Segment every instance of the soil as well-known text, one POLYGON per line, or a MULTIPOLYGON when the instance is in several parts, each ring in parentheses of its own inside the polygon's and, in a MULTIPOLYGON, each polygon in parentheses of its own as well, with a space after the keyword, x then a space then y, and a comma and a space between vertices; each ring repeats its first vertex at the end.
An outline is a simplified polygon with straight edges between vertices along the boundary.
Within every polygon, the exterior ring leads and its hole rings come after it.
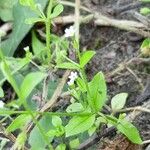
MULTIPOLYGON (((137 61, 124 68, 123 70, 111 75, 114 70, 120 66, 120 64, 124 64, 134 58, 140 55, 140 47, 143 40, 141 36, 125 31, 110 27, 97 27, 91 22, 85 25, 81 25, 80 33, 81 35, 81 47, 88 49, 96 50, 96 55, 90 64, 88 65, 87 70, 90 79, 95 74, 100 71, 104 72, 106 79, 108 87, 108 98, 109 96, 108 105, 112 97, 121 92, 125 92, 129 94, 128 101, 127 99, 126 107, 141 105, 146 101, 150 101, 150 84, 147 84, 150 79, 150 64, 145 63, 137 61), (138 101, 139 99, 144 101, 138 101)), ((83 0, 82 2, 84 6, 92 9, 115 18, 124 19, 133 19, 133 17, 129 11, 125 11, 121 13, 117 14, 112 13, 115 8, 119 7, 136 2, 136 0, 83 0)), ((142 113, 136 117, 133 123, 139 130, 143 140, 150 140, 150 115, 146 113, 142 113)), ((102 149, 101 143, 96 145, 97 149, 102 149)), ((126 148, 126 150, 134 150, 139 148, 130 147, 130 149, 126 148)), ((140 148, 145 150, 148 144, 140 148)), ((10 93, 12 89, 9 87, 8 93, 10 93)), ((138 8, 133 9, 137 11, 140 9, 138 8)), ((106 146, 107 150, 112 150, 106 146)), ((7 98, 8 100, 10 95, 9 94, 7 98)), ((106 141, 110 139, 106 138, 106 141)), ((116 138, 113 136, 114 140, 116 138)), ((112 149, 117 150, 117 148, 112 149)))

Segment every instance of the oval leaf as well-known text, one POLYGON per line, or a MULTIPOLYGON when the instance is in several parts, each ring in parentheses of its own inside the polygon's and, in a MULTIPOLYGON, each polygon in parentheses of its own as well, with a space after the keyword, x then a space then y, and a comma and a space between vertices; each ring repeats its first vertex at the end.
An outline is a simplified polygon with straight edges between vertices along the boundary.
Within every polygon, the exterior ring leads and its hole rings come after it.
POLYGON ((39 56, 44 49, 45 49, 45 44, 40 41, 36 36, 35 32, 33 30, 32 35, 32 48, 34 53, 38 58, 39 56))
POLYGON ((64 8, 62 4, 60 4, 56 5, 56 6, 53 11, 53 12, 50 16, 50 18, 54 18, 58 16, 62 13, 64 8))
POLYGON ((95 51, 88 51, 84 52, 80 59, 80 67, 83 68, 90 60, 96 53, 95 51))
POLYGON ((28 24, 33 24, 39 22, 44 22, 44 19, 38 18, 29 18, 25 20, 25 23, 28 24))
POLYGON ((123 121, 122 119, 118 125, 117 124, 117 129, 126 136, 128 136, 126 137, 134 143, 137 144, 141 144, 142 142, 141 138, 137 129, 134 125, 127 121, 128 120, 123 119, 123 121))
POLYGON ((21 127, 25 126, 26 123, 30 121, 31 117, 30 115, 26 114, 21 114, 23 115, 19 115, 16 119, 15 117, 15 121, 14 119, 13 122, 8 126, 7 131, 10 132, 14 131, 19 128, 23 128, 21 127))
POLYGON ((92 116, 77 116, 73 117, 65 127, 66 137, 72 136, 83 132, 89 129, 94 123, 95 119, 95 115, 90 115, 92 116))
POLYGON ((62 121, 60 117, 58 116, 52 116, 52 124, 56 127, 58 127, 62 125, 62 121))
POLYGON ((46 78, 46 74, 45 73, 37 72, 33 72, 35 73, 31 73, 26 76, 22 83, 21 87, 20 91, 21 89, 22 98, 25 99, 26 99, 35 87, 36 85, 42 81, 45 76, 46 78))
POLYGON ((111 103, 111 108, 114 110, 118 110, 122 109, 125 105, 128 95, 128 93, 121 93, 116 95, 112 98, 111 103))
POLYGON ((70 147, 73 149, 77 149, 80 144, 80 142, 78 138, 76 139, 75 139, 69 142, 70 147))
POLYGON ((144 15, 146 15, 150 14, 150 9, 147 7, 143 7, 145 8, 141 8, 140 13, 144 15))
POLYGON ((89 84, 90 94, 90 96, 88 98, 89 102, 92 106, 93 109, 95 109, 95 111, 99 111, 103 106, 105 103, 107 99, 107 88, 105 80, 105 78, 102 72, 98 72, 100 73, 97 73, 89 84))
POLYGON ((84 109, 81 103, 74 103, 70 105, 69 105, 66 110, 68 113, 73 112, 79 112, 84 110, 84 109))

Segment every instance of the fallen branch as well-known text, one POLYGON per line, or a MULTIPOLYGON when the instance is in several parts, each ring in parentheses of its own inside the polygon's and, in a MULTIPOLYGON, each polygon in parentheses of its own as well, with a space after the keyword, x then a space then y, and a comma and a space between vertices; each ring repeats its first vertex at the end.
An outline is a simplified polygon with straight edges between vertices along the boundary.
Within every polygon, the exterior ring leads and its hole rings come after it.
POLYGON ((115 27, 120 29, 129 31, 142 35, 144 37, 150 37, 150 30, 147 26, 142 23, 134 21, 124 20, 119 20, 111 18, 108 17, 101 14, 96 13, 94 16, 96 20, 95 19, 95 24, 97 25, 106 26, 110 26, 115 27))
MULTIPOLYGON (((144 24, 140 22, 127 20, 119 20, 111 18, 101 14, 96 14, 93 16, 94 15, 87 16, 89 17, 85 16, 80 16, 80 22, 83 23, 87 23, 94 18, 95 18, 94 21, 95 25, 100 26, 109 26, 118 28, 124 30, 129 31, 142 35, 144 37, 150 37, 150 29, 144 24)), ((55 19, 54 18, 54 23, 57 24, 69 24, 74 23, 75 19, 75 16, 73 15, 68 15, 70 16, 65 16, 59 17, 55 19)))

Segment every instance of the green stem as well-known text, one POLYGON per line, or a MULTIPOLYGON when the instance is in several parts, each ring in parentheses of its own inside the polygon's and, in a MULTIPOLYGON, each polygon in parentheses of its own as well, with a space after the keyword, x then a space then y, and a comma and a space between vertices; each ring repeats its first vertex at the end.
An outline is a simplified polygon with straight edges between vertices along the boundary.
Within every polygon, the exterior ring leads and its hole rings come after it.
POLYGON ((8 110, 4 111, 6 110, 1 110, 0 113, 0 115, 6 114, 4 115, 8 114, 6 115, 22 114, 28 114, 32 113, 32 114, 35 119, 34 114, 37 115, 38 114, 43 116, 44 115, 56 116, 56 115, 64 117, 62 116, 66 117, 67 115, 68 117, 75 116, 88 116, 94 113, 77 112, 75 113, 69 113, 65 112, 67 113, 63 112, 46 112, 34 111, 34 112, 30 110, 30 112, 28 111, 8 111, 10 110, 6 111, 8 110))
MULTIPOLYGON (((78 49, 77 47, 78 51, 79 51, 79 47, 80 49, 79 44, 79 36, 80 22, 80 0, 75 0, 75 28, 76 30, 75 35, 75 39, 78 45, 78 49)), ((78 56, 80 53, 80 52, 77 53, 79 53, 78 56)))
POLYGON ((53 1, 54 0, 50 0, 47 10, 47 17, 45 21, 46 29, 46 43, 47 55, 49 63, 51 60, 51 48, 50 44, 51 38, 50 32, 51 24, 51 20, 50 16, 52 11, 53 1))
POLYGON ((87 94, 88 95, 89 95, 88 103, 91 107, 92 111, 95 112, 95 108, 93 106, 91 93, 89 87, 87 78, 85 72, 84 68, 80 68, 82 69, 80 70, 82 75, 82 77, 86 86, 87 94))
POLYGON ((69 58, 64 55, 62 55, 64 58, 79 68, 80 67, 78 63, 77 65, 77 63, 73 61, 69 58))
POLYGON ((84 68, 83 68, 79 71, 81 71, 82 77, 86 86, 86 89, 88 93, 90 96, 91 98, 91 96, 90 92, 87 78, 85 72, 84 68))
POLYGON ((50 61, 51 57, 50 42, 50 21, 47 20, 46 23, 46 47, 47 53, 48 61, 50 61))

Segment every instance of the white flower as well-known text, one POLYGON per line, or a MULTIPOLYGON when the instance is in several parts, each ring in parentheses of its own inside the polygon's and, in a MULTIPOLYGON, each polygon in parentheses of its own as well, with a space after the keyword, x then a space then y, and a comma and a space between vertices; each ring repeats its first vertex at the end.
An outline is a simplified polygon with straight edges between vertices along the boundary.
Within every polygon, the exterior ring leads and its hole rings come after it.
POLYGON ((66 83, 70 86, 74 84, 74 82, 78 77, 77 72, 71 72, 70 76, 68 78, 71 80, 66 83))
POLYGON ((28 51, 29 50, 29 46, 27 46, 23 48, 25 49, 23 50, 28 51))
POLYGON ((67 37, 70 37, 74 36, 75 32, 74 26, 70 26, 70 27, 65 29, 65 35, 63 36, 67 37))
POLYGON ((2 101, 0 101, 0 108, 3 108, 5 103, 2 101))
POLYGON ((77 72, 71 72, 69 77, 67 78, 72 79, 76 79, 78 77, 77 72))

